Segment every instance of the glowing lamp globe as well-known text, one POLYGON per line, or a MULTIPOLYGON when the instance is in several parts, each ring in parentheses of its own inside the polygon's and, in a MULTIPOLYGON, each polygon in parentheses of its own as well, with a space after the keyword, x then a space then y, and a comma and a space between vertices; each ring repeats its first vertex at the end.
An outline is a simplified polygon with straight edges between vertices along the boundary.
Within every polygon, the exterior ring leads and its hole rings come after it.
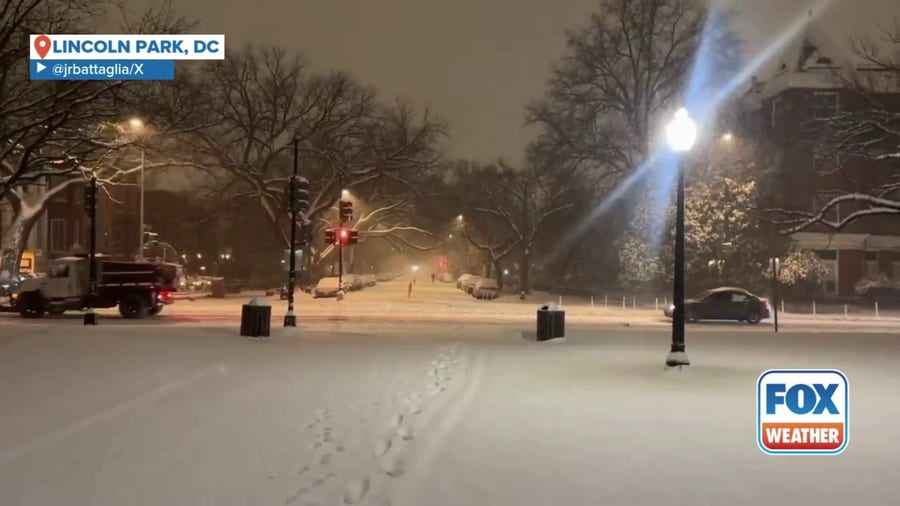
POLYGON ((691 118, 688 112, 685 108, 681 108, 675 114, 674 118, 668 125, 666 129, 666 136, 669 146, 673 151, 680 152, 685 152, 690 150, 693 146, 697 137, 697 128, 696 124, 691 118))

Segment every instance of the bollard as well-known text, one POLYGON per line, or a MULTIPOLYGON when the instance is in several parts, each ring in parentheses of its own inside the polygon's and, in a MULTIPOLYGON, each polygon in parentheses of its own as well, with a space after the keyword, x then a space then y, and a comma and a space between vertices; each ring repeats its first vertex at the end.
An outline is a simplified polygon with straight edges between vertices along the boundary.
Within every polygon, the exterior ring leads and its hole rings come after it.
POLYGON ((658 297, 656 298, 655 299, 655 308, 658 312, 659 306, 658 301, 658 297))
POLYGON ((562 307, 562 297, 560 294, 559 299, 558 306, 561 307, 562 307))
POLYGON ((633 307, 633 309, 636 309, 636 297, 633 297, 632 303, 633 307))
POLYGON ((604 307, 608 307, 608 295, 605 295, 604 302, 604 307))
POLYGON ((816 304, 814 299, 812 303, 813 316, 816 316, 816 304))
POLYGON ((781 311, 784 315, 785 311, 785 304, 783 299, 781 302, 781 311))
POLYGON ((626 308, 626 297, 623 296, 622 301, 622 308, 626 308))
POLYGON ((271 313, 271 307, 266 299, 260 298, 254 298, 249 303, 242 306, 240 333, 241 336, 252 337, 270 337, 271 313))
POLYGON ((848 316, 848 305, 845 304, 844 307, 844 315, 846 319, 848 316))
POLYGON ((592 295, 590 299, 591 306, 593 309, 594 305, 594 298, 592 295))
POLYGON ((875 301, 875 318, 876 320, 880 319, 879 312, 879 308, 878 303, 879 302, 875 301))

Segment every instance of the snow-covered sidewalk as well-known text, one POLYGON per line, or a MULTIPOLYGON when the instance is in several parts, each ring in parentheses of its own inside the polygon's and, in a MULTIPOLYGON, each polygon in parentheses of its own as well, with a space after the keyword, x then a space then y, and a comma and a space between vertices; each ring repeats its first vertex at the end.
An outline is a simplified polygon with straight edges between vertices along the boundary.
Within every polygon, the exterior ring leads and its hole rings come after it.
POLYGON ((900 407, 894 400, 900 362, 900 340, 890 335, 793 334, 788 337, 755 332, 690 333, 687 347, 694 365, 680 371, 661 368, 669 344, 666 330, 574 329, 565 341, 539 344, 521 338, 528 325, 362 325, 333 323, 309 325, 298 331, 279 329, 265 342, 237 337, 233 329, 174 327, 74 327, 67 334, 43 330, 0 337, 0 503, 15 505, 79 504, 110 505, 209 504, 219 506, 255 504, 306 505, 344 504, 457 506, 468 505, 813 504, 892 504, 900 485, 890 477, 900 444, 900 407), (848 450, 839 457, 802 459, 764 456, 755 445, 755 378, 772 367, 837 367, 850 377, 851 425, 848 450))

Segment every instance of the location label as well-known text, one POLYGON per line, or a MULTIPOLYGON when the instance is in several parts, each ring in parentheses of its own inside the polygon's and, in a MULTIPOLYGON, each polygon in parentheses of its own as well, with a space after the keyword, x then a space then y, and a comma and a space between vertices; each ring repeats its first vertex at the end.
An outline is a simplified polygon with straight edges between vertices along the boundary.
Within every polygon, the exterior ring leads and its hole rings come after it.
POLYGON ((45 35, 41 35, 36 37, 34 41, 34 46, 36 51, 42 59, 44 58, 50 49, 50 39, 45 35))

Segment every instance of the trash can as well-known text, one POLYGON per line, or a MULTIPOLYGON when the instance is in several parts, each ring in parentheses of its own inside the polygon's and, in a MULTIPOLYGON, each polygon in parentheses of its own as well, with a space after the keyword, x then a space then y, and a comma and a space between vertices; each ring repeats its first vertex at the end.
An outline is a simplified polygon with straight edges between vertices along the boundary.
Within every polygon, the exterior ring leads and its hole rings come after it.
POLYGON ((547 303, 537 311, 537 341, 546 341, 551 339, 565 337, 565 312, 558 310, 555 304, 551 303, 547 303))
POLYGON ((224 278, 213 278, 211 281, 211 298, 226 298, 226 287, 224 278))
POLYGON ((271 324, 271 307, 265 299, 257 298, 253 298, 249 303, 242 306, 240 335, 250 337, 269 337, 271 324))

